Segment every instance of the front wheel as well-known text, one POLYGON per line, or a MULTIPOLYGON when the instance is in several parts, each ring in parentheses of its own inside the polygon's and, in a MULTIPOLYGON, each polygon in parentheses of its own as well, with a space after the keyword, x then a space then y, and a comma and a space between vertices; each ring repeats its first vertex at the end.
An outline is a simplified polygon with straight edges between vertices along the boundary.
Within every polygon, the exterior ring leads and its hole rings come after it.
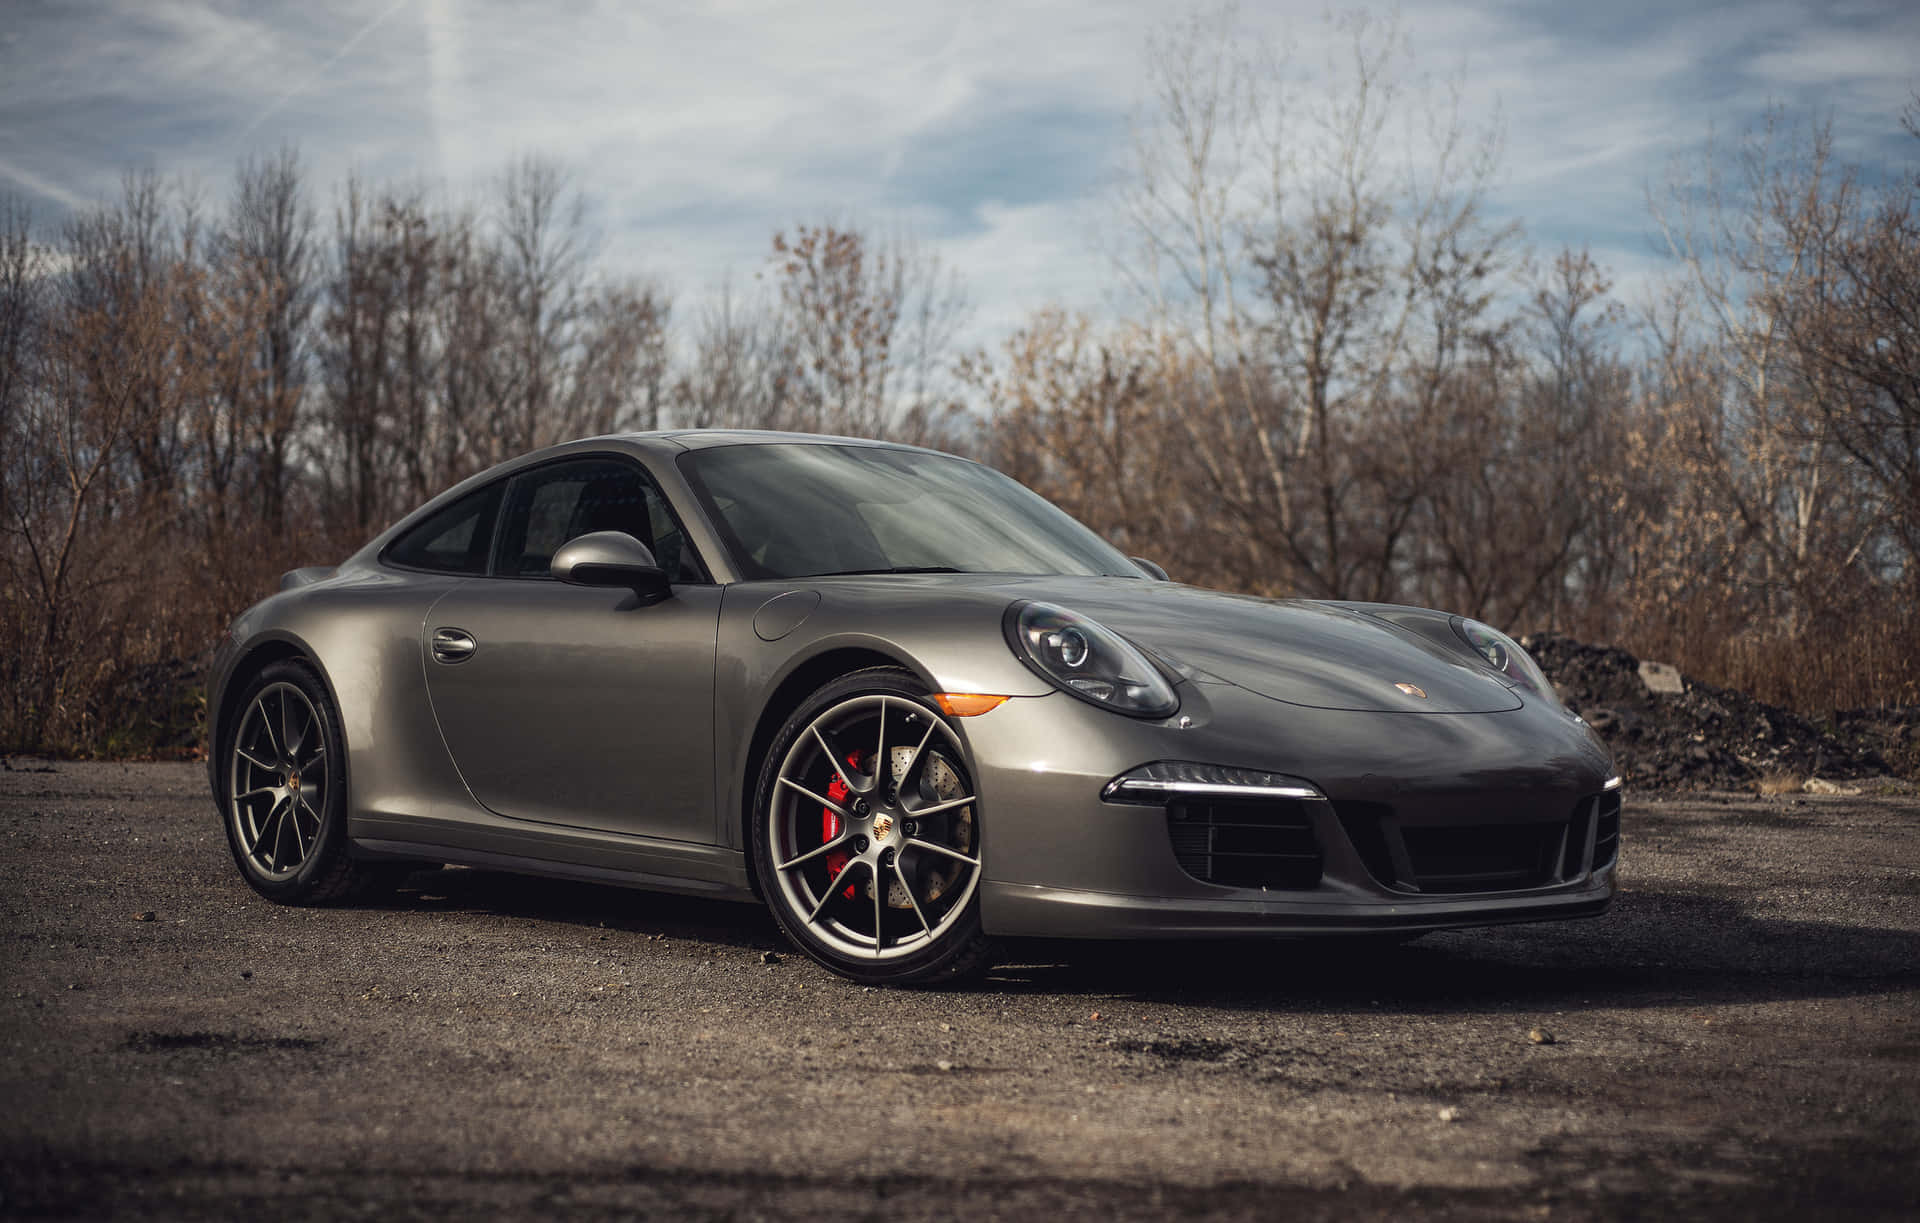
POLYGON ((792 942, 830 970, 861 983, 901 985, 951 982, 988 968, 992 949, 980 926, 981 824, 973 778, 960 738, 911 673, 896 668, 872 668, 825 685, 788 720, 769 751, 757 787, 752 849, 758 881, 778 923, 792 942))
POLYGON ((302 905, 365 897, 397 882, 406 869, 353 861, 347 838, 344 742, 337 712, 319 675, 303 662, 287 660, 270 664, 248 685, 234 728, 225 736, 221 800, 228 845, 245 881, 260 895, 280 903, 302 905))

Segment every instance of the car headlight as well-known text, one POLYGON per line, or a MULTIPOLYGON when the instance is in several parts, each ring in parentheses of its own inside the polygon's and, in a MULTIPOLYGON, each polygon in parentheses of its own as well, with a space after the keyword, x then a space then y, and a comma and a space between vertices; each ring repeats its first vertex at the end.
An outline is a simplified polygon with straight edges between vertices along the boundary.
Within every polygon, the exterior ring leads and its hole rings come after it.
POLYGON ((1068 693, 1110 710, 1140 717, 1164 717, 1177 710, 1179 702, 1170 683, 1140 650, 1093 620, 1056 605, 1038 602, 1021 602, 1009 607, 1004 624, 1011 646, 1026 665, 1068 693))
POLYGON ((1479 621, 1454 616, 1451 623, 1457 635, 1487 666, 1503 675, 1512 682, 1536 694, 1556 706, 1560 703, 1551 683, 1542 670, 1523 647, 1505 634, 1479 621))

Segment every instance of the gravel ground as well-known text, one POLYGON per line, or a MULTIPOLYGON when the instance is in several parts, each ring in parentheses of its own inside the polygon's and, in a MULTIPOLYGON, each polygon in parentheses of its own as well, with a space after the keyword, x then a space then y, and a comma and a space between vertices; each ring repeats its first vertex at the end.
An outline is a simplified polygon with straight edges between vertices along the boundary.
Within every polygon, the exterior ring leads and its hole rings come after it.
POLYGON ((1020 948, 981 986, 942 993, 862 990, 788 955, 759 909, 459 870, 423 873, 380 907, 293 911, 258 901, 238 880, 193 764, 61 764, 51 772, 0 772, 0 1042, 0 1216, 386 1218, 486 1216, 894 1219, 1033 1216, 1295 1218, 1913 1217, 1920 1196, 1920 799, 1629 795, 1624 896, 1598 921, 1439 935, 1399 948, 1292 945, 1020 948))

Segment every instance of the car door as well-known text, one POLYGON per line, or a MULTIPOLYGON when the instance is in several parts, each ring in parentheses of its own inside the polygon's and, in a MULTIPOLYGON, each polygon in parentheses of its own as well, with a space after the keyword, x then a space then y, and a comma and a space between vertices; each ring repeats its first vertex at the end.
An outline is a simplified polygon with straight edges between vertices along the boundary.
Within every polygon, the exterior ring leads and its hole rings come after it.
POLYGON ((714 843, 712 710, 715 644, 721 588, 710 583, 658 489, 638 464, 619 456, 592 456, 549 463, 516 475, 507 487, 488 576, 466 582, 436 603, 423 625, 422 647, 432 703, 449 751, 474 797, 495 813, 519 819, 701 843, 714 843), (562 543, 583 533, 625 529, 648 545, 675 580, 670 598, 645 604, 630 591, 562 585, 547 573, 552 554, 562 543))

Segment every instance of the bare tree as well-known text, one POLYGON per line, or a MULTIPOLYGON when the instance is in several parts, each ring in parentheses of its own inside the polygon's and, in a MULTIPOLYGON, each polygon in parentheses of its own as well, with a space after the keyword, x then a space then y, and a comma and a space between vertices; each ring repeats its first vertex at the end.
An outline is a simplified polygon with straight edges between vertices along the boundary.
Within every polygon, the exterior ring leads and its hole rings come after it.
POLYGON ((1615 460, 1632 392, 1627 369, 1612 353, 1610 331, 1619 325, 1619 310, 1609 301, 1609 282, 1587 253, 1568 250, 1556 257, 1535 284, 1524 312, 1511 332, 1484 338, 1476 353, 1458 365, 1438 391, 1447 419, 1414 431, 1425 451, 1408 463, 1424 473, 1415 548, 1424 561, 1417 591, 1422 601, 1504 624, 1564 629, 1570 602, 1585 607, 1610 584, 1612 539, 1600 533, 1609 506, 1602 477, 1615 460))
POLYGON ((1739 150, 1731 176, 1711 148, 1701 183, 1683 177, 1653 211, 1684 270, 1688 294, 1660 338, 1668 383, 1691 382, 1689 394, 1674 401, 1689 423, 1682 437, 1725 509, 1736 546, 1727 576, 1738 584, 1750 613, 1794 628, 1826 614, 1847 567, 1858 563, 1874 526, 1856 493, 1861 470, 1835 438, 1835 424, 1848 413, 1823 411, 1815 382, 1795 351, 1794 336, 1805 331, 1806 311, 1837 277, 1833 260, 1839 233, 1860 210, 1854 172, 1833 162, 1831 132, 1823 125, 1795 133, 1777 111, 1739 150))
POLYGON ((935 255, 906 238, 881 242, 856 229, 830 222, 775 233, 771 261, 780 312, 779 335, 786 345, 782 427, 879 437, 927 427, 952 360, 951 346, 967 309, 964 291, 935 255))
POLYGON ((1456 92, 1439 97, 1407 87, 1409 53, 1397 25, 1354 19, 1340 26, 1343 49, 1322 80, 1299 88, 1285 58, 1254 50, 1230 9, 1178 24, 1151 46, 1148 70, 1154 106, 1136 126, 1132 174, 1121 201, 1133 242, 1122 251, 1121 269, 1149 304, 1170 371, 1184 368, 1175 351, 1194 353, 1205 395, 1177 418, 1223 511, 1237 518, 1242 581, 1256 588, 1341 597, 1392 598, 1413 569, 1403 548, 1420 499, 1417 431, 1445 425, 1445 391, 1457 366, 1502 324, 1492 316, 1496 291, 1512 260, 1516 229, 1484 221, 1481 200, 1499 154, 1497 131, 1473 131, 1462 118, 1456 92))
POLYGON ((1160 351, 1150 330, 1128 323, 1101 330, 1084 315, 1043 308, 1006 341, 1000 362, 971 358, 964 369, 990 420, 979 457, 1048 497, 1124 549, 1156 558, 1190 582, 1219 581, 1217 521, 1190 497, 1199 472, 1187 447, 1166 444, 1179 436, 1163 390, 1174 378, 1159 367, 1160 351))
MULTIPOLYGON (((1893 176, 1877 190, 1863 189, 1847 171, 1826 184, 1810 176, 1773 183, 1764 200, 1774 226, 1808 254, 1794 276, 1777 281, 1759 304, 1781 320, 1784 341, 1809 402, 1809 417, 1797 435, 1804 444, 1826 439, 1849 459, 1851 471, 1880 512, 1874 538, 1863 538, 1856 552, 1861 562, 1886 575, 1900 575, 1920 563, 1920 171, 1893 176)), ((1920 141, 1920 94, 1903 116, 1907 132, 1920 141)), ((1818 170, 1826 154, 1827 136, 1819 132, 1807 170, 1818 170)))
POLYGON ((704 308, 694 327, 689 355, 674 384, 675 411, 671 424, 687 427, 777 427, 788 419, 787 399, 792 385, 787 358, 793 344, 781 333, 782 317, 763 300, 740 301, 729 281, 722 281, 717 297, 704 308))
POLYGON ((297 152, 285 147, 269 158, 244 160, 239 167, 231 207, 214 256, 231 282, 231 294, 257 322, 254 328, 256 377, 249 380, 230 408, 242 422, 250 445, 252 476, 258 487, 258 505, 270 530, 278 531, 284 522, 296 437, 301 427, 313 340, 312 317, 317 298, 315 222, 297 152))
POLYGON ((19 687, 14 690, 13 735, 30 748, 40 747, 61 723, 72 718, 68 688, 76 667, 100 655, 89 647, 101 638, 109 617, 122 606, 113 593, 129 576, 143 540, 165 525, 150 514, 157 499, 149 482, 133 485, 134 498, 122 500, 122 478, 149 481, 172 436, 170 382, 176 339, 167 308, 171 273, 154 240, 158 211, 145 211, 152 196, 136 191, 129 212, 100 211, 69 223, 65 245, 76 261, 26 374, 35 384, 23 400, 16 435, 33 447, 27 479, 8 488, 5 529, 10 564, 29 630, 17 638, 19 687), (137 440, 149 448, 125 462, 137 440))

